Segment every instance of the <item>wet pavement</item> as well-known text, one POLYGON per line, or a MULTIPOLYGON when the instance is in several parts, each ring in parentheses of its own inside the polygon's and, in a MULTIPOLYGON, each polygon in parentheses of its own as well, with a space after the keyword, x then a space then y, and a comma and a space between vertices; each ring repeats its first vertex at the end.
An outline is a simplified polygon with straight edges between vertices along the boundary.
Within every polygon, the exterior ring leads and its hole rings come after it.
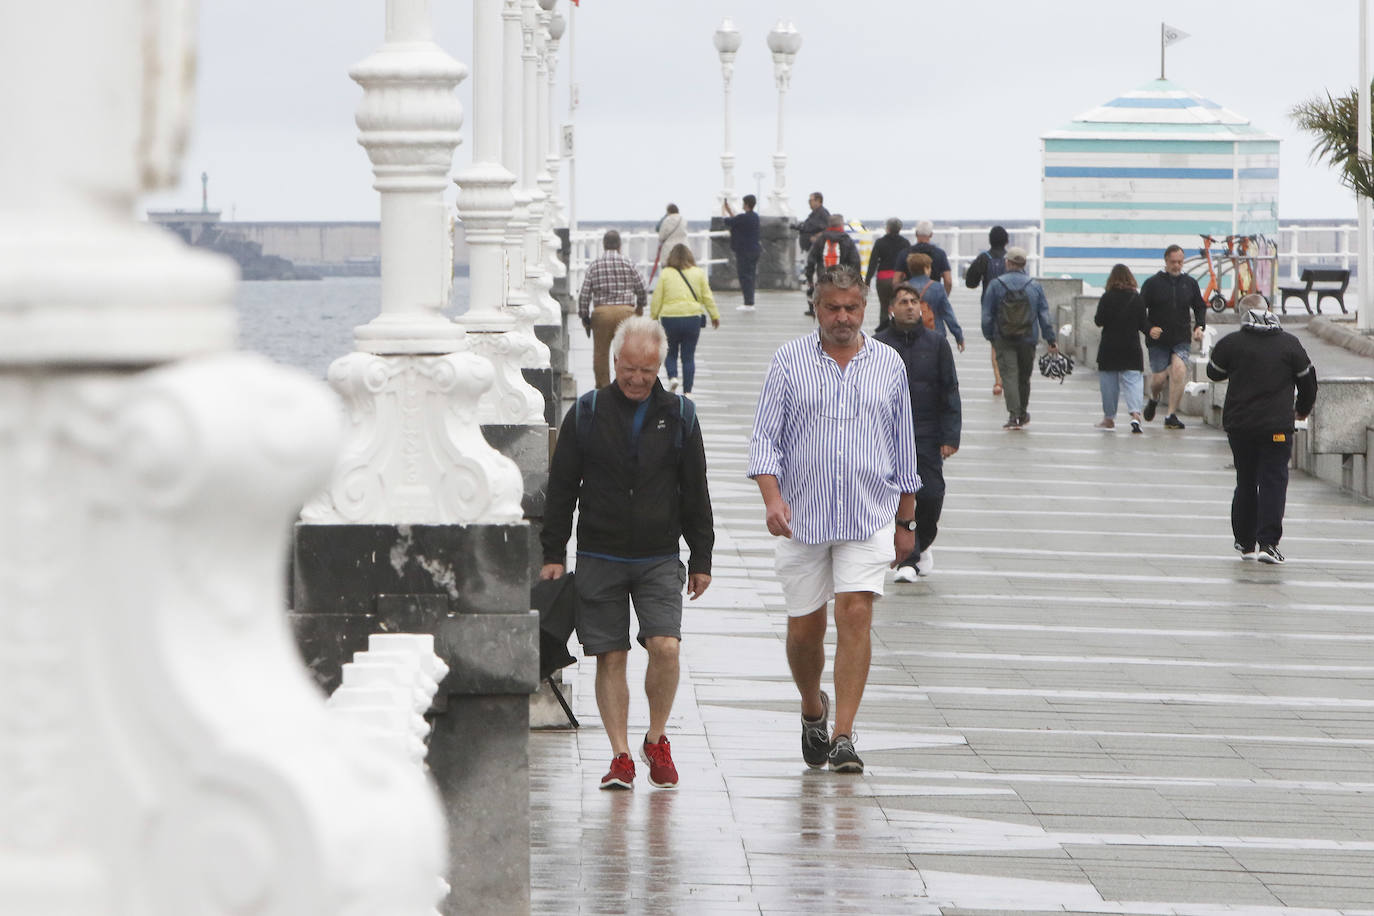
MULTIPOLYGON (((533 903, 535 913, 1272 914, 1374 914, 1374 509, 1299 473, 1290 485, 1282 568, 1241 561, 1230 546, 1230 453, 1221 434, 1194 421, 1177 433, 1149 423, 1144 435, 1096 431, 1101 406, 1094 372, 1078 371, 1062 386, 1034 377, 1026 431, 1006 433, 972 294, 958 290, 954 306, 968 333, 968 352, 956 354, 964 403, 963 448, 945 464, 948 489, 932 575, 914 584, 892 584, 875 610, 873 668, 857 724, 862 777, 808 770, 800 758, 799 704, 784 658, 785 614, 756 486, 743 476, 756 393, 775 346, 809 330, 799 294, 760 294, 757 315, 739 315, 737 295, 722 294, 723 327, 702 333, 696 397, 707 446, 717 530, 714 583, 685 613, 681 685, 668 731, 682 783, 673 791, 649 787, 642 763, 634 792, 599 791, 611 754, 596 712, 591 659, 565 670, 582 730, 531 733, 533 903)), ((631 660, 631 743, 647 724, 642 650, 631 660)), ((588 342, 578 334, 573 359, 581 380, 590 378, 588 342)))

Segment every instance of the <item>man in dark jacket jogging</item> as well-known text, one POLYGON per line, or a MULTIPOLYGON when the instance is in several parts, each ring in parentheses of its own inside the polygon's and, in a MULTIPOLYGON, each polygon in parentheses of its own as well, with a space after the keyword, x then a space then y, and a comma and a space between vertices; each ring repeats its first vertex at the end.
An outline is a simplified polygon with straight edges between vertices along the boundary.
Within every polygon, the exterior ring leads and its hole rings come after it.
POLYGON ((942 471, 943 461, 958 452, 961 432, 961 403, 952 350, 946 337, 926 328, 922 319, 920 298, 916 287, 902 283, 894 289, 889 326, 874 335, 875 339, 896 349, 906 367, 913 415, 913 431, 917 454, 918 471, 922 484, 915 501, 916 543, 912 553, 898 565, 894 578, 898 582, 915 582, 918 575, 929 575, 934 569, 932 546, 936 536, 945 494, 945 484, 942 471))
POLYGON ((661 788, 676 787, 678 779, 665 731, 678 683, 683 584, 694 600, 709 586, 714 532, 702 436, 689 400, 665 391, 656 378, 668 345, 661 323, 642 316, 622 321, 610 346, 616 375, 613 383, 582 399, 564 418, 550 467, 541 544, 543 557, 540 579, 559 579, 564 573, 573 508, 578 505, 576 589, 579 601, 576 627, 586 655, 596 656, 596 700, 614 756, 601 789, 631 789, 636 772, 627 737, 629 696, 626 674, 631 599, 639 622, 638 638, 649 654, 645 684, 651 724, 639 752, 649 766, 649 782, 661 788), (691 555, 686 570, 679 559, 679 536, 686 539, 691 555))
POLYGON ((1176 414, 1185 386, 1191 342, 1202 338, 1206 323, 1206 306, 1196 279, 1183 272, 1184 251, 1179 245, 1170 245, 1165 252, 1165 268, 1146 280, 1140 291, 1147 310, 1147 349, 1151 373, 1147 401, 1142 415, 1147 422, 1154 419, 1164 383, 1169 382, 1168 409, 1163 426, 1172 429, 1184 429, 1176 414))
POLYGON ((1236 479, 1231 512, 1234 546, 1244 558, 1277 565, 1286 562, 1277 547, 1281 538, 1295 419, 1305 420, 1315 403, 1317 388, 1316 373, 1307 354, 1297 338, 1281 329, 1278 319, 1255 294, 1241 301, 1241 307, 1248 306, 1241 329, 1219 340, 1212 350, 1206 373, 1214 381, 1229 380, 1223 407, 1223 426, 1233 453, 1236 479))

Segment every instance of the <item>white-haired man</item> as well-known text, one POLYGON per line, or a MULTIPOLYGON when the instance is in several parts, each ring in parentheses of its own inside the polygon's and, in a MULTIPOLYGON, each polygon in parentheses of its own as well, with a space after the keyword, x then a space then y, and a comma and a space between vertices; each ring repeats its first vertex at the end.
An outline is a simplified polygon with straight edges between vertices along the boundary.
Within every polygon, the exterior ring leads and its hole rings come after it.
POLYGON ((922 253, 928 255, 932 262, 930 277, 942 281, 947 296, 953 289, 952 269, 946 251, 932 243, 934 229, 932 221, 922 220, 917 223, 914 231, 916 242, 898 253, 895 259, 897 277, 894 278, 894 287, 910 279, 907 263, 908 256, 915 253, 922 253))
POLYGON ((668 345, 661 323, 638 315, 620 322, 609 347, 615 370, 615 382, 582 395, 563 420, 550 468, 541 544, 543 557, 540 579, 557 579, 564 574, 574 506, 580 510, 577 531, 577 631, 585 654, 597 657, 595 697, 614 754, 610 769, 600 782, 601 789, 631 789, 636 773, 628 739, 629 690, 626 676, 631 601, 638 619, 638 640, 649 654, 645 686, 651 720, 639 753, 649 766, 649 781, 660 788, 673 788, 679 782, 665 730, 678 684, 683 585, 694 601, 709 587, 714 533, 702 436, 691 401, 666 391, 657 379, 668 345), (691 555, 685 568, 679 558, 679 537, 686 539, 691 555))

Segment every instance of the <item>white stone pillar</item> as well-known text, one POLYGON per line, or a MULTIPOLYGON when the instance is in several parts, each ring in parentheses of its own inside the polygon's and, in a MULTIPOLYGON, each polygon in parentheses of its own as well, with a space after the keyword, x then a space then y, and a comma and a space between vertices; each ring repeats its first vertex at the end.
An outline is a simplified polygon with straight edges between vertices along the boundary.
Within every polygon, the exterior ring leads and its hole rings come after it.
POLYGON ((539 173, 544 157, 541 130, 540 94, 546 81, 540 70, 541 53, 538 47, 538 0, 522 0, 522 93, 521 98, 522 130, 521 164, 519 185, 530 201, 524 239, 525 251, 526 287, 532 301, 539 309, 536 325, 562 325, 562 309, 551 294, 552 276, 543 263, 544 211, 548 197, 539 184, 539 173))
POLYGON ((355 330, 356 351, 333 362, 328 380, 344 398, 350 423, 346 446, 330 487, 307 505, 301 519, 314 524, 404 523, 423 524, 515 523, 521 519, 523 486, 517 466, 486 444, 478 420, 478 401, 504 377, 505 366, 469 352, 463 328, 442 315, 451 286, 451 246, 443 197, 463 118, 454 90, 467 71, 430 40, 429 0, 388 0, 385 44, 349 72, 365 91, 357 115, 361 143, 374 164, 375 186, 381 194, 382 314, 355 330))
POLYGON ((767 44, 773 56, 775 83, 778 93, 777 126, 777 142, 773 160, 775 172, 774 183, 764 215, 790 217, 792 213, 788 199, 785 174, 787 159, 784 144, 784 117, 786 92, 790 86, 790 77, 793 60, 802 43, 802 36, 790 21, 779 20, 767 37, 767 44))
POLYGON ((729 201, 733 206, 736 199, 734 173, 735 158, 733 154, 731 112, 731 88, 735 58, 741 43, 741 36, 728 16, 722 22, 712 37, 720 59, 724 88, 723 113, 723 148, 721 159, 723 177, 722 190, 717 194, 713 213, 721 212, 723 203, 729 201))
POLYGON ((554 11, 558 0, 539 0, 537 43, 539 54, 540 91, 539 96, 540 149, 542 158, 537 182, 545 196, 542 227, 543 235, 543 267, 551 278, 566 277, 566 266, 556 255, 561 243, 554 231, 558 209, 556 176, 558 163, 555 146, 552 99, 555 85, 558 41, 563 31, 563 20, 554 11))
POLYGON ((533 327, 541 312, 527 289, 524 240, 529 218, 531 198, 518 181, 522 166, 523 122, 521 107, 523 103, 523 14, 521 0, 502 0, 501 110, 502 120, 501 163, 515 179, 512 210, 506 224, 505 242, 507 295, 506 304, 522 333, 534 336, 533 327))
POLYGON ((340 433, 336 400, 318 380, 233 349, 234 266, 131 218, 137 194, 172 184, 186 140, 196 55, 194 4, 111 0, 0 4, 0 202, 0 633, 0 774, 0 911, 28 916, 184 916, 191 913, 432 913, 443 863, 443 824, 435 794, 418 769, 333 720, 303 666, 286 624, 283 567, 290 512, 325 480, 340 433))
MULTIPOLYGON (((479 418, 484 425, 544 425, 544 398, 522 378, 521 367, 539 368, 549 366, 548 348, 532 335, 532 321, 519 322, 521 300, 514 300, 515 309, 506 309, 508 290, 507 243, 514 202, 515 175, 502 164, 502 101, 503 85, 501 0, 473 0, 473 127, 474 143, 472 163, 455 178, 459 188, 458 209, 469 250, 469 309, 459 320, 468 329, 473 350, 487 357, 494 366, 495 383, 481 403, 479 418)), ((523 285, 515 290, 523 294, 523 285)))

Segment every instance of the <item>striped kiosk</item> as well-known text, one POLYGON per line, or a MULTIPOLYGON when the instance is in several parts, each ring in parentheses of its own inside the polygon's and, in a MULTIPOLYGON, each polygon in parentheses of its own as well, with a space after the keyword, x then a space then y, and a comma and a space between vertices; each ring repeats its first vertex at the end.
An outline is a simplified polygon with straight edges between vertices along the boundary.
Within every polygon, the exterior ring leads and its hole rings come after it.
MULTIPOLYGON (((1042 277, 1073 276, 1100 290, 1114 263, 1126 263, 1141 282, 1162 267, 1162 252, 1169 244, 1182 244, 1190 257, 1198 253, 1202 232, 1219 239, 1227 235, 1277 235, 1279 139, 1252 126, 1249 120, 1162 78, 1114 99, 1043 135, 1042 277)), ((1213 257, 1226 246, 1213 244, 1213 257)))

